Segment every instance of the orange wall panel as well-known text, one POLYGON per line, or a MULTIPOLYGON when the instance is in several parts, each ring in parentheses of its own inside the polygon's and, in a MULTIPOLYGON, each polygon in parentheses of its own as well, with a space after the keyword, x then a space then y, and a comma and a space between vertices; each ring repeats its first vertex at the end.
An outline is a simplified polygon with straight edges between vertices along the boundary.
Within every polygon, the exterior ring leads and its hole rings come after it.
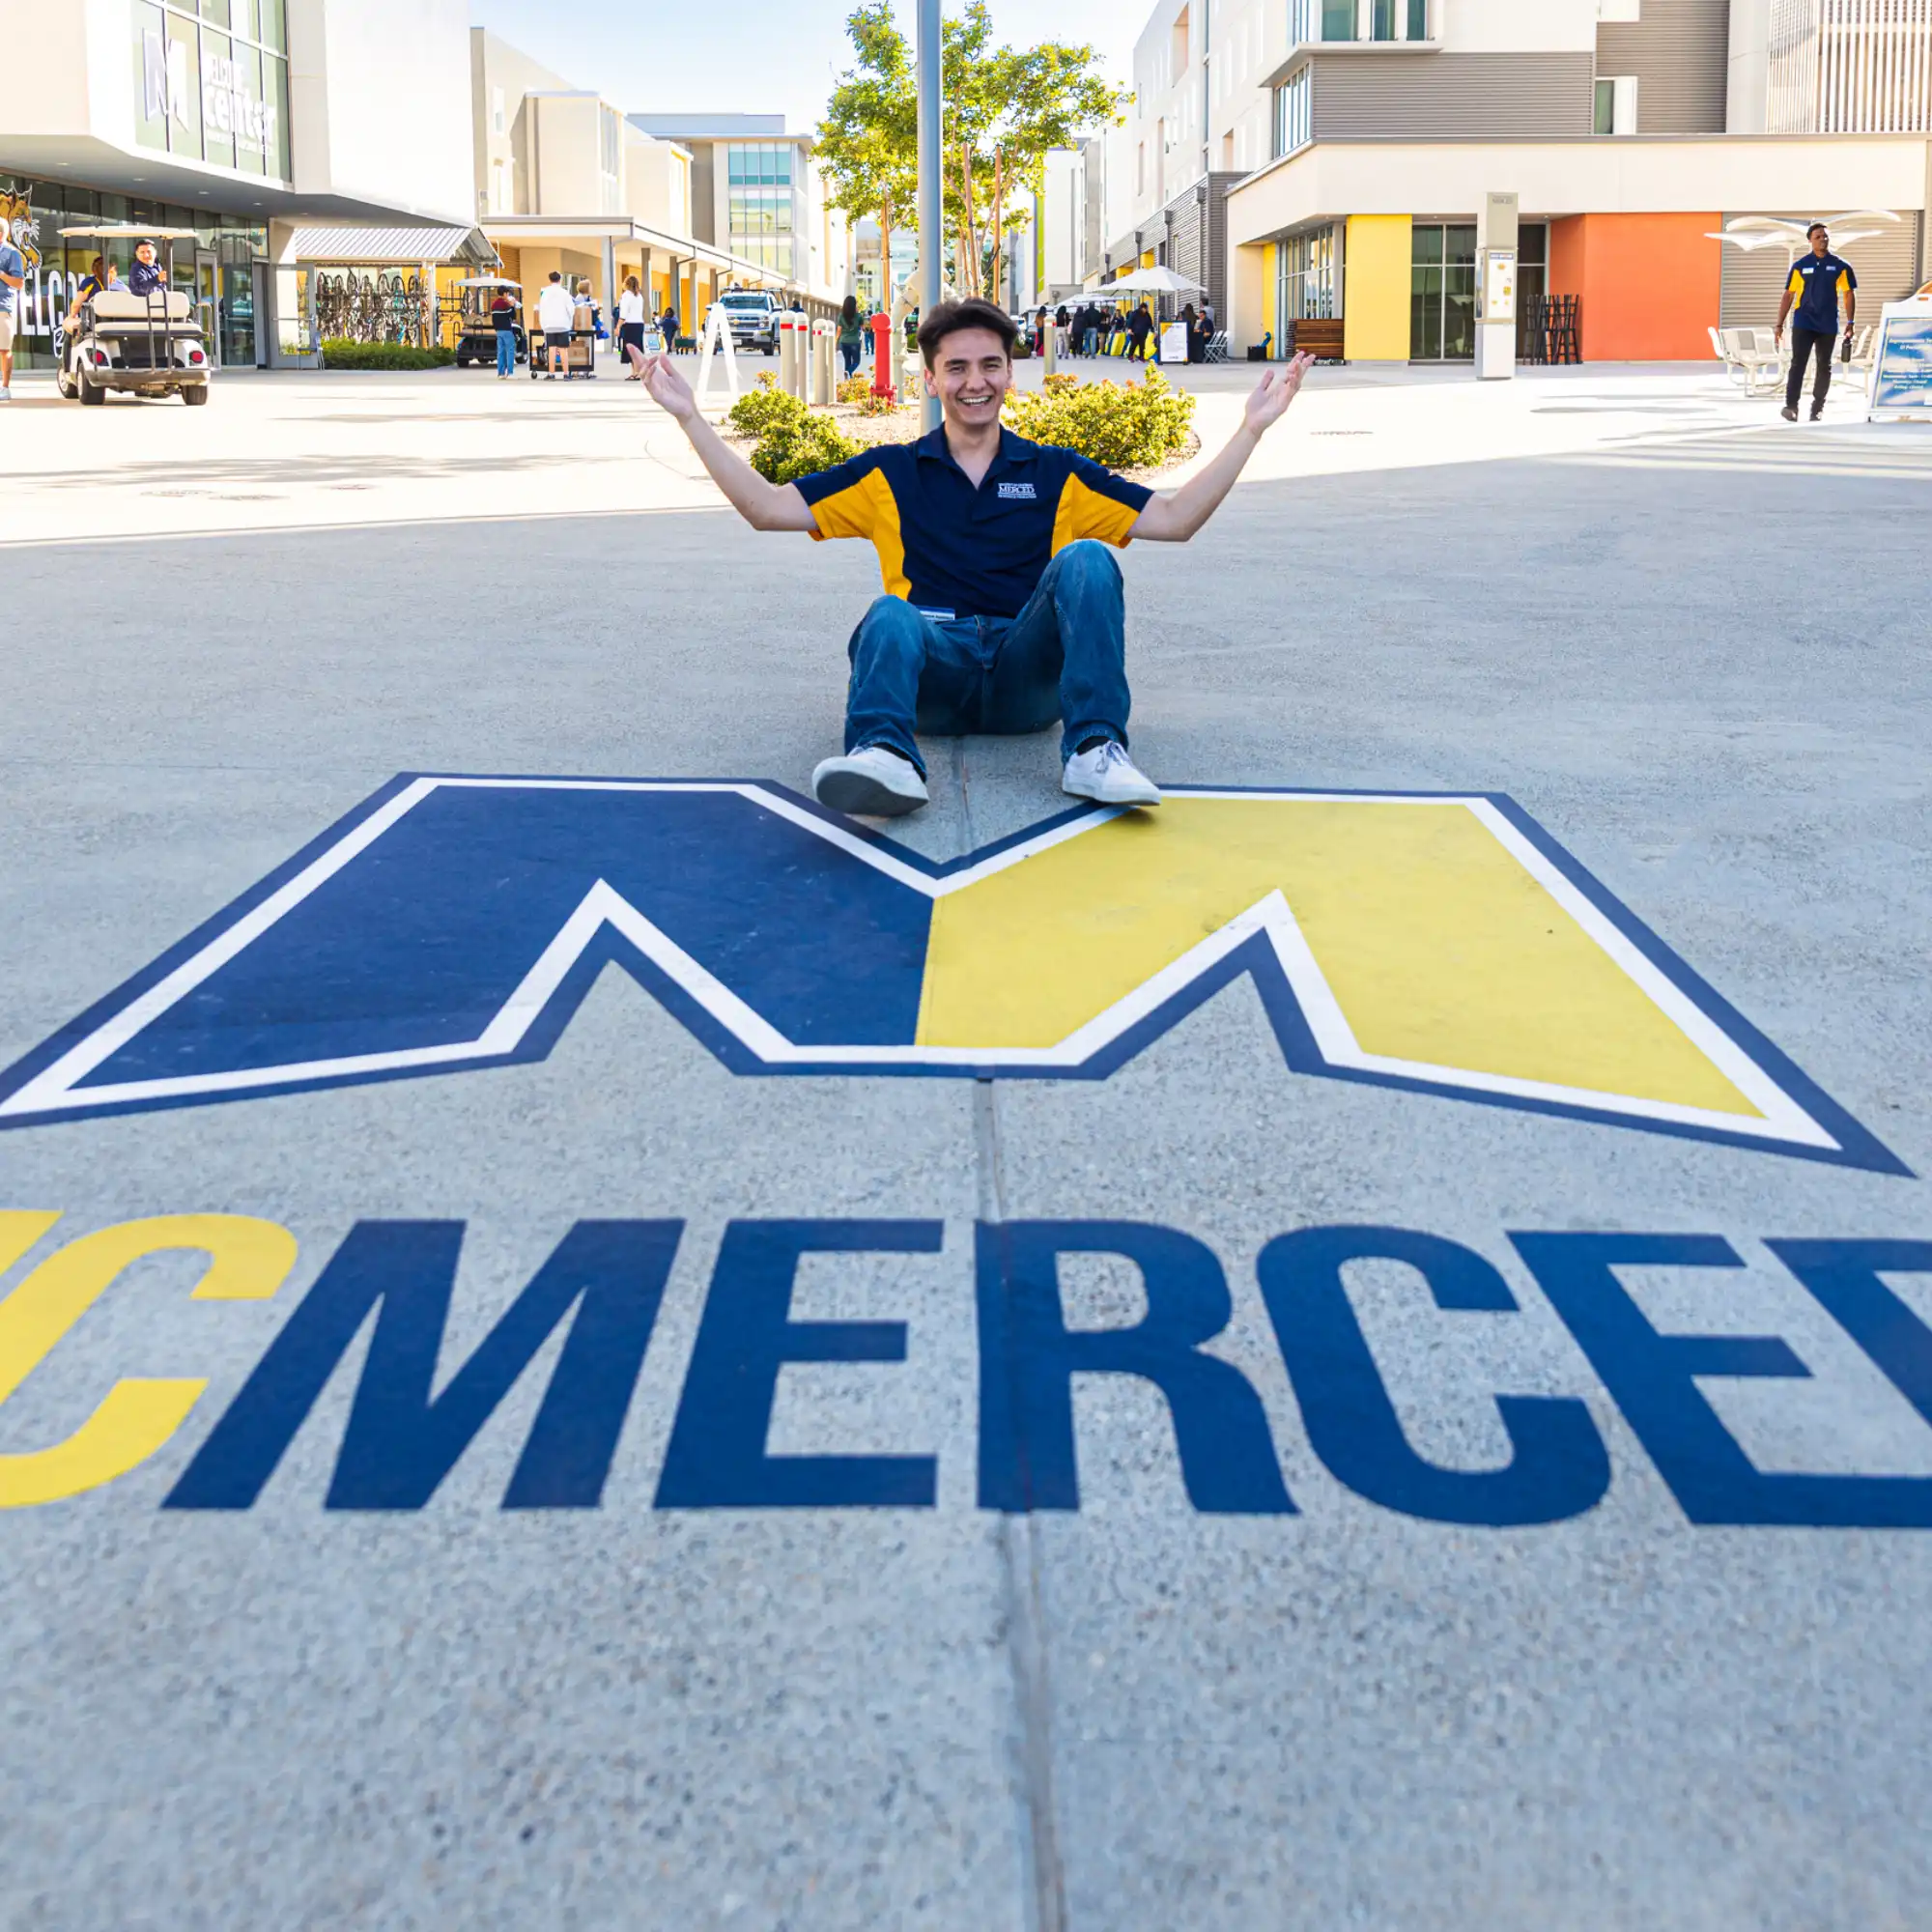
POLYGON ((1711 353, 1707 329, 1719 322, 1722 245, 1710 237, 1721 224, 1721 214, 1712 213, 1609 213, 1577 215, 1551 222, 1549 241, 1549 292, 1581 297, 1581 351, 1584 360, 1707 360, 1711 353))

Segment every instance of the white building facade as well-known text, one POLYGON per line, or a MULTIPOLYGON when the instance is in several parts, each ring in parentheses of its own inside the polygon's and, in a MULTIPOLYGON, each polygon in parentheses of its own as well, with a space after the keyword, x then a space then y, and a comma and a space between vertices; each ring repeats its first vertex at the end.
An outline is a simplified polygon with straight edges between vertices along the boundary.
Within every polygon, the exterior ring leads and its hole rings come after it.
POLYGON ((48 361, 67 294, 94 250, 63 243, 62 227, 132 220, 195 231, 177 255, 178 284, 191 288, 215 351, 225 363, 264 364, 303 340, 306 290, 298 256, 304 232, 365 229, 405 237, 415 272, 431 258, 474 262, 487 254, 471 224, 467 0, 0 0, 0 46, 6 49, 8 106, 0 124, 0 214, 27 256, 30 270, 18 345, 29 364, 48 361))

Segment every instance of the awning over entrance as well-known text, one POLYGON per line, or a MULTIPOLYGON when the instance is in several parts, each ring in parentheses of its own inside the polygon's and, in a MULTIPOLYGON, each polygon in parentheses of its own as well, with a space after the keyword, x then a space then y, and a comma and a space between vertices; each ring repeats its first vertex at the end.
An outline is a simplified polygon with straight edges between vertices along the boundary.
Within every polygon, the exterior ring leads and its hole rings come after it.
POLYGON ((492 266, 498 259, 495 248, 479 229, 455 227, 370 227, 344 225, 298 225, 281 252, 283 259, 311 264, 395 265, 419 267, 425 263, 492 266))

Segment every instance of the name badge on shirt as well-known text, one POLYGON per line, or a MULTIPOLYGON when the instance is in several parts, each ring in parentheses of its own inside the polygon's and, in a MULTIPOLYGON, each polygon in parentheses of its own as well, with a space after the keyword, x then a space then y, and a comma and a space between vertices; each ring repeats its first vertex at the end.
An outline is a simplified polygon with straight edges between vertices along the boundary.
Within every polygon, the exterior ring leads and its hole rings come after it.
POLYGON ((1001 500, 1037 500, 1035 486, 1030 482, 1002 481, 998 486, 998 496, 1001 500))

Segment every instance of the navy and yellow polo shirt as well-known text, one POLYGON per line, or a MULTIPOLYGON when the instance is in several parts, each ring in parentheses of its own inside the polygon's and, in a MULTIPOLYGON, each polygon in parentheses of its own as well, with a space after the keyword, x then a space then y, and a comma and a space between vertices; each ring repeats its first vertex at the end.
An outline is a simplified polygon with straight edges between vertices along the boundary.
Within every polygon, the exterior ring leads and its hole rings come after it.
POLYGON ((1154 494, 1068 450, 1030 441, 1003 428, 999 453, 977 490, 952 456, 942 428, 910 444, 880 444, 831 469, 797 479, 796 486, 814 513, 814 538, 868 538, 877 550, 885 591, 932 613, 1009 618, 1021 611, 1053 554, 1072 541, 1091 537, 1123 548, 1143 507, 1154 494))
POLYGON ((1829 251, 1821 257, 1809 253, 1794 263, 1786 288, 1797 299, 1792 319, 1795 327, 1822 333, 1835 333, 1839 323, 1839 295, 1857 289, 1856 273, 1848 263, 1829 251))

